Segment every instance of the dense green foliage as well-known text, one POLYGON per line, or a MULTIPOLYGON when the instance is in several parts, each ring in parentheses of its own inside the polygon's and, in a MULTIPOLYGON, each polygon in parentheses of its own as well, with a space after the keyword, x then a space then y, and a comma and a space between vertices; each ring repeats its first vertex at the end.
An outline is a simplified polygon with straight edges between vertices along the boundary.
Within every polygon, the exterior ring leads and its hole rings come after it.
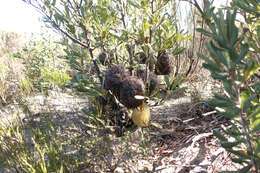
POLYGON ((101 52, 107 55, 108 62, 113 63, 121 63, 126 65, 131 71, 136 68, 140 61, 139 53, 143 53, 146 57, 145 63, 149 64, 151 71, 155 71, 154 67, 157 56, 163 51, 169 52, 172 60, 177 55, 185 49, 179 43, 189 37, 178 30, 176 25, 177 21, 175 14, 176 10, 174 1, 123 1, 60 1, 52 0, 30 1, 25 1, 38 9, 45 16, 45 22, 65 36, 65 40, 70 39, 63 43, 72 49, 67 49, 67 59, 71 66, 81 74, 86 72, 87 62, 94 65, 93 69, 102 83, 102 73, 104 70, 100 64, 98 56, 101 52), (77 44, 71 47, 71 41, 77 44))
POLYGON ((56 86, 62 87, 71 80, 67 73, 68 67, 66 63, 62 61, 57 57, 62 56, 66 53, 63 52, 63 47, 55 43, 50 38, 46 37, 47 38, 37 39, 33 38, 26 44, 24 46, 22 50, 13 55, 17 58, 22 59, 24 66, 24 70, 25 76, 20 81, 23 86, 28 79, 27 86, 30 82, 36 88, 40 90, 44 88, 52 88, 56 86))
POLYGON ((256 73, 258 72, 260 59, 259 54, 260 33, 259 16, 259 9, 260 3, 255 1, 245 1, 245 2, 234 0, 233 3, 234 7, 225 11, 221 10, 215 13, 208 7, 207 12, 209 31, 198 29, 199 31, 208 36, 211 40, 205 44, 209 53, 209 56, 198 54, 199 57, 205 60, 203 67, 209 70, 213 78, 221 81, 224 88, 224 94, 215 93, 214 97, 215 98, 208 102, 215 107, 220 114, 231 120, 231 128, 226 129, 222 129, 225 135, 215 131, 215 135, 219 138, 224 148, 235 155, 232 159, 233 162, 240 163, 244 167, 238 171, 241 172, 247 172, 254 171, 258 172, 260 161, 260 143, 259 139, 260 125, 260 99, 259 101, 260 86, 259 77, 256 73), (238 10, 243 11, 248 18, 250 28, 244 27, 239 29, 236 25, 237 13, 238 10))

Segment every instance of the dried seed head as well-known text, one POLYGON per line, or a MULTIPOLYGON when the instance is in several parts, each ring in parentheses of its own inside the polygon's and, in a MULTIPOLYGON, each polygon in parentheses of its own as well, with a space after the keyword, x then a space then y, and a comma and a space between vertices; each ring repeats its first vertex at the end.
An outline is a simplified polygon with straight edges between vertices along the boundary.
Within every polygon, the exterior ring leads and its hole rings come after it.
POLYGON ((157 61, 156 65, 155 72, 157 75, 170 75, 168 74, 172 73, 173 69, 173 60, 164 50, 163 52, 159 52, 158 54, 157 61))
POLYGON ((155 73, 149 72, 148 79, 146 82, 146 71, 145 66, 139 66, 137 69, 137 77, 138 77, 144 81, 145 83, 146 89, 150 92, 148 93, 152 93, 159 85, 159 81, 157 75, 153 74, 155 73))
POLYGON ((114 95, 118 98, 119 98, 120 94, 120 89, 121 83, 129 74, 126 70, 122 64, 118 64, 120 65, 115 65, 113 66, 109 69, 108 70, 105 75, 104 88, 108 90, 111 90, 114 95))
POLYGON ((144 96, 144 85, 143 81, 133 76, 129 76, 125 78, 122 83, 120 93, 120 102, 128 108, 133 109, 131 108, 135 108, 143 104, 143 100, 139 100, 134 97, 137 95, 144 96))
POLYGON ((105 64, 107 60, 107 54, 103 52, 104 53, 99 54, 98 58, 101 64, 104 65, 105 65, 105 64))

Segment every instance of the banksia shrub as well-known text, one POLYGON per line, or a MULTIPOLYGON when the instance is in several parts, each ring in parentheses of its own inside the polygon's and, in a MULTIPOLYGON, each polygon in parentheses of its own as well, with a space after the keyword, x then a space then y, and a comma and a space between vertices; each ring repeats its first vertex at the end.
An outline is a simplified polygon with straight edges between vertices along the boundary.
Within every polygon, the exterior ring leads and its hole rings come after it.
POLYGON ((158 53, 157 60, 155 68, 155 74, 160 75, 170 75, 168 74, 172 73, 173 69, 173 59, 164 51, 162 51, 158 53))
POLYGON ((141 105, 143 102, 144 101, 135 99, 135 96, 138 95, 144 95, 144 89, 145 87, 143 81, 133 76, 128 76, 128 77, 124 79, 121 86, 120 95, 120 102, 125 106, 130 109, 135 108, 141 105))
POLYGON ((260 130, 260 102, 259 98, 260 88, 260 80, 252 82, 252 80, 260 68, 259 59, 256 58, 260 53, 258 41, 253 39, 260 38, 260 27, 256 28, 243 28, 243 32, 239 32, 239 28, 235 25, 237 11, 239 11, 246 16, 253 17, 250 19, 243 22, 251 22, 242 26, 250 27, 250 25, 255 26, 257 22, 254 24, 255 19, 259 18, 259 11, 260 1, 248 0, 243 1, 233 0, 236 9, 241 8, 237 10, 219 10, 216 14, 209 5, 207 8, 207 16, 206 21, 210 21, 210 26, 208 30, 204 30, 203 28, 199 28, 198 31, 209 37, 210 41, 205 44, 208 51, 208 55, 205 55, 198 53, 198 56, 204 60, 203 67, 209 70, 213 78, 222 82, 225 92, 221 93, 215 93, 213 98, 207 102, 216 109, 218 114, 222 115, 230 120, 230 127, 214 131, 214 135, 220 140, 223 148, 233 154, 232 159, 233 162, 241 164, 242 167, 238 170, 231 172, 254 172, 258 173, 260 169, 260 142, 259 138, 260 130), (246 33, 252 29, 253 33, 246 33))
POLYGON ((105 75, 104 86, 105 89, 110 90, 111 90, 114 95, 118 98, 120 97, 120 89, 121 83, 129 74, 126 70, 124 66, 121 64, 117 65, 112 66, 110 69, 109 68, 105 75))

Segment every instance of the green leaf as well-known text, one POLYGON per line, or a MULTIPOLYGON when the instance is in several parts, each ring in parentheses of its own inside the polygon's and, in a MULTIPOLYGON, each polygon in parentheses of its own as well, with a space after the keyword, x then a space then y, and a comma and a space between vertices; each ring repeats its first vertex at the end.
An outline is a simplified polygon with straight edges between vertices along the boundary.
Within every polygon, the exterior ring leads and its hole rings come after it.
POLYGON ((202 66, 210 71, 212 72, 210 73, 214 73, 217 74, 214 72, 219 70, 220 69, 216 66, 211 64, 203 63, 202 66))
POLYGON ((136 3, 139 1, 135 1, 129 0, 127 2, 134 7, 138 9, 140 9, 141 8, 140 4, 136 3))
POLYGON ((246 109, 248 108, 248 104, 247 101, 248 103, 248 98, 249 96, 247 91, 242 91, 240 98, 241 102, 240 103, 241 109, 246 111, 246 109))
POLYGON ((247 163, 248 165, 248 161, 244 160, 240 158, 231 158, 232 162, 241 164, 242 166, 243 163, 247 163))
POLYGON ((225 134, 229 135, 229 136, 233 137, 241 142, 244 142, 244 139, 241 139, 241 136, 243 136, 243 134, 240 130, 240 129, 237 128, 237 124, 235 124, 231 122, 230 122, 232 125, 233 126, 229 129, 224 130, 225 134))
POLYGON ((249 45, 247 44, 243 44, 242 47, 242 49, 240 53, 239 58, 235 60, 235 63, 238 64, 242 61, 240 60, 243 60, 245 57, 249 49, 249 45))
POLYGON ((216 71, 220 72, 222 70, 220 70, 218 65, 213 61, 211 60, 212 59, 200 53, 197 53, 197 56, 202 59, 206 61, 207 63, 208 64, 213 67, 214 67, 214 71, 216 71))
POLYGON ((70 18, 70 11, 68 5, 65 5, 65 14, 67 18, 70 18))
POLYGON ((222 147, 226 148, 224 149, 230 148, 230 149, 240 144, 242 142, 238 141, 235 141, 237 142, 223 142, 221 143, 222 147))
POLYGON ((232 101, 227 97, 222 95, 221 95, 217 93, 214 93, 214 97, 219 100, 224 100, 230 102, 232 101))
POLYGON ((257 118, 257 119, 253 121, 252 126, 252 131, 253 133, 259 131, 260 129, 260 118, 257 118))
POLYGON ((231 43, 232 48, 234 46, 235 46, 236 43, 238 38, 238 28, 236 27, 235 26, 232 32, 231 43))
POLYGON ((217 33, 216 29, 216 25, 213 23, 212 23, 208 25, 212 32, 213 32, 212 35, 214 37, 215 37, 217 33))
POLYGON ((212 37, 213 34, 209 32, 204 29, 200 28, 196 29, 197 31, 198 32, 199 32, 209 37, 212 37))
POLYGON ((245 153, 238 150, 228 149, 226 150, 231 153, 232 153, 242 159, 246 159, 244 160, 249 159, 250 159, 250 156, 246 155, 245 153))
MULTIPOLYGON (((212 74, 212 78, 223 81, 227 79, 228 75, 229 74, 222 73, 224 74, 213 72, 212 72, 211 76, 212 74)), ((204 65, 203 63, 203 67, 208 68, 204 66, 204 65)))
POLYGON ((211 47, 216 51, 214 51, 216 55, 216 56, 219 61, 220 62, 226 66, 226 67, 230 68, 230 64, 229 66, 230 62, 229 64, 230 60, 228 54, 225 54, 224 51, 218 48, 211 42, 210 43, 211 47))
POLYGON ((164 80, 167 86, 167 88, 170 88, 171 86, 169 78, 166 74, 164 77, 164 80))
POLYGON ((232 103, 228 101, 215 99, 211 99, 213 100, 208 101, 209 104, 213 106, 223 108, 227 107, 234 106, 233 103, 232 103))
POLYGON ((259 106, 254 110, 252 111, 249 117, 253 119, 260 118, 260 107, 259 106))
POLYGON ((227 138, 226 138, 218 132, 215 130, 213 131, 213 135, 217 137, 221 142, 225 142, 228 141, 227 138))
POLYGON ((181 84, 181 82, 185 79, 181 77, 178 77, 176 80, 175 78, 171 84, 171 89, 176 89, 177 86, 181 84))
POLYGON ((176 56, 180 54, 185 51, 186 48, 184 47, 180 47, 178 46, 174 49, 173 54, 175 56, 176 56))
POLYGON ((186 87, 183 87, 179 88, 175 88, 174 90, 174 87, 171 91, 171 94, 174 94, 183 92, 188 88, 186 87))
POLYGON ((225 91, 229 94, 229 95, 234 97, 235 93, 234 95, 233 90, 232 88, 233 84, 231 80, 225 80, 227 79, 223 80, 223 83, 225 91))
POLYGON ((255 146, 255 153, 259 154, 258 155, 259 158, 260 156, 260 139, 258 139, 255 146))
POLYGON ((217 49, 216 51, 216 46, 213 45, 215 44, 211 41, 210 43, 206 42, 205 45, 209 53, 210 53, 211 59, 213 59, 215 64, 221 68, 220 63, 220 59, 219 61, 217 54, 216 53, 217 49))
POLYGON ((257 32, 256 36, 259 43, 260 41, 260 26, 259 24, 256 28, 256 34, 257 32))
POLYGON ((248 165, 243 168, 237 171, 240 173, 248 173, 252 167, 252 164, 250 164, 248 165))
POLYGON ((259 66, 258 62, 255 61, 250 59, 247 63, 243 73, 244 77, 244 81, 248 80, 252 75, 258 71, 259 67, 259 66))
POLYGON ((232 106, 227 107, 225 108, 225 112, 221 112, 221 114, 225 117, 229 119, 233 119, 240 116, 240 109, 236 107, 232 106))

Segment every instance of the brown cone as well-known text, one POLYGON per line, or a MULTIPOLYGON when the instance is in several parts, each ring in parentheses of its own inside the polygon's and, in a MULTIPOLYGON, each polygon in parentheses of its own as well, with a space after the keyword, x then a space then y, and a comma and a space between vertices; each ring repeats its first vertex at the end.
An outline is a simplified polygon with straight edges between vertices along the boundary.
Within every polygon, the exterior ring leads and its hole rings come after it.
POLYGON ((130 109, 135 108, 143 104, 143 100, 139 100, 135 99, 135 96, 138 95, 144 95, 144 85, 143 81, 133 76, 129 76, 123 80, 120 92, 120 102, 128 108, 130 109))
POLYGON ((160 75, 170 75, 168 74, 172 73, 173 69, 173 59, 170 57, 169 56, 164 50, 163 52, 159 52, 158 54, 156 66, 155 70, 155 74, 160 75))
POLYGON ((120 89, 121 83, 129 74, 126 70, 122 64, 118 64, 120 65, 115 65, 113 66, 109 69, 108 70, 105 75, 104 88, 108 90, 111 90, 114 95, 119 99, 120 97, 120 89))
POLYGON ((158 86, 159 85, 159 81, 157 75, 153 74, 155 73, 149 72, 149 73, 147 82, 145 82, 146 80, 146 71, 145 66, 139 66, 137 69, 137 77, 143 80, 145 83, 146 89, 148 89, 150 95, 158 86))

